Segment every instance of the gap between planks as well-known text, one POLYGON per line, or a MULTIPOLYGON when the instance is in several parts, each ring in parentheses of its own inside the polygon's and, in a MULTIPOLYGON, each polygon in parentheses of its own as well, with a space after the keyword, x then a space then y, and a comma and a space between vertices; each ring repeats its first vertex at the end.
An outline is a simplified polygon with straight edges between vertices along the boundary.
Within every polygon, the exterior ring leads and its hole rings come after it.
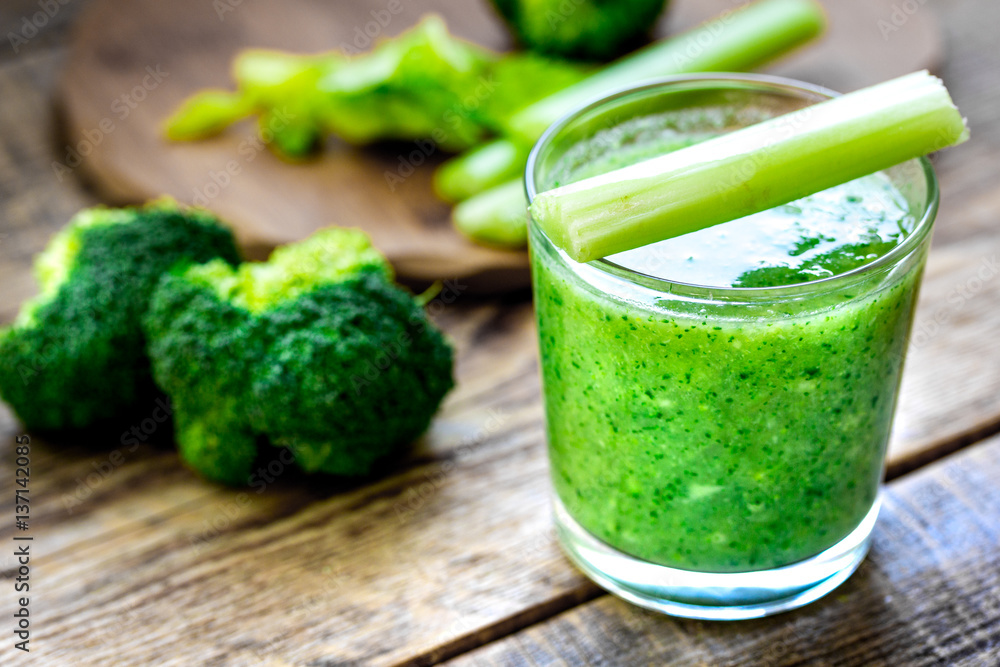
MULTIPOLYGON (((394 664, 390 667, 430 667, 482 648, 537 625, 542 624, 563 613, 602 597, 607 597, 611 594, 589 581, 579 588, 519 612, 466 635, 461 636, 426 652, 394 664)), ((923 455, 911 457, 900 461, 887 469, 885 484, 887 484, 955 454, 968 447, 981 443, 1000 432, 1000 417, 986 426, 956 436, 928 449, 923 455)))

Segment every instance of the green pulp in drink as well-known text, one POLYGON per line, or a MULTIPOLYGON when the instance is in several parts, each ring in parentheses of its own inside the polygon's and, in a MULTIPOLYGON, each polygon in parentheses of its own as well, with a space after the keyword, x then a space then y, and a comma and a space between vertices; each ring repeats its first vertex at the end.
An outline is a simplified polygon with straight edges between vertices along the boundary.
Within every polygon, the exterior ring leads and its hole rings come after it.
MULTIPOLYGON (((696 298, 641 301, 615 296, 579 279, 570 263, 556 260, 556 250, 538 241, 539 230, 532 229, 534 285, 553 484, 568 513, 592 534, 617 549, 646 560, 683 569, 729 572, 769 569, 807 558, 838 542, 857 526, 875 503, 920 271, 916 268, 873 289, 861 284, 837 284, 799 303, 794 298, 706 305, 696 298)), ((811 282, 857 270, 892 251, 916 226, 905 198, 884 174, 875 174, 772 210, 608 258, 613 264, 664 280, 716 288, 767 288, 811 282)), ((671 131, 647 132, 617 148, 601 144, 599 159, 577 160, 581 168, 564 172, 565 183, 697 141, 698 136, 671 131)))

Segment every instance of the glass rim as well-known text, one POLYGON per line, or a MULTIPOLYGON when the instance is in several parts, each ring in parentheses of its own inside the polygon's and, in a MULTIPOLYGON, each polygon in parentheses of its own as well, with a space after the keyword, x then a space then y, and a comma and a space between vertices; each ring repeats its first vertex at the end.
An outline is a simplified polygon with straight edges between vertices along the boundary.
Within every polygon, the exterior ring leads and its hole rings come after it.
MULTIPOLYGON (((873 261, 846 272, 811 281, 768 287, 712 286, 667 279, 630 269, 602 257, 582 264, 571 259, 529 218, 528 224, 550 244, 572 266, 598 271, 604 275, 663 292, 696 296, 727 294, 743 297, 786 297, 821 291, 832 283, 849 282, 898 264, 919 247, 937 215, 940 199, 939 185, 933 166, 927 157, 916 158, 927 184, 927 199, 923 214, 904 241, 873 261)), ((565 114, 545 131, 530 151, 523 179, 529 207, 537 194, 534 177, 542 150, 550 144, 575 121, 587 114, 617 100, 634 94, 682 84, 716 82, 721 85, 735 83, 757 84, 763 91, 768 89, 800 96, 811 95, 831 99, 842 94, 825 87, 785 77, 762 74, 713 72, 675 75, 655 78, 620 88, 588 102, 565 114)))

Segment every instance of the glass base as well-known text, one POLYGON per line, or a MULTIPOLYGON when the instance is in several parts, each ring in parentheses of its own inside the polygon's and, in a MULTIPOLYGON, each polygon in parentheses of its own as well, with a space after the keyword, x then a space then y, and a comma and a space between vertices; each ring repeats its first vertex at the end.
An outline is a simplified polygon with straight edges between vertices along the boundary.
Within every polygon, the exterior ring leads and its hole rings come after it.
POLYGON ((676 569, 642 560, 612 548, 589 533, 569 515, 559 499, 554 497, 556 529, 561 546, 570 559, 592 580, 613 594, 636 605, 673 616, 707 620, 739 620, 763 617, 800 607, 824 596, 845 581, 858 567, 868 552, 880 505, 880 497, 857 528, 842 540, 814 557, 775 569, 734 573, 713 573, 676 569))

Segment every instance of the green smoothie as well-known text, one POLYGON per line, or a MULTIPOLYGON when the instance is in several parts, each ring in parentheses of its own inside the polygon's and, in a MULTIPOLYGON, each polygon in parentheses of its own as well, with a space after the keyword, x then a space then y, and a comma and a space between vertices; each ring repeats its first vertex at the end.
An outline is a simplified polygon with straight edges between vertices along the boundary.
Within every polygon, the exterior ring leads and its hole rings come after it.
MULTIPOLYGON (((533 272, 552 475, 556 493, 570 515, 595 537, 634 557, 677 568, 713 572, 739 572, 773 568, 805 559, 837 543, 859 525, 876 500, 920 272, 920 263, 888 279, 888 269, 858 280, 829 281, 810 290, 809 283, 849 272, 876 261, 901 243, 917 226, 905 198, 884 174, 876 174, 769 211, 608 258, 613 265, 674 283, 702 286, 659 300, 655 290, 636 285, 634 298, 601 289, 615 266, 572 265, 532 228, 533 272), (793 286, 772 297, 758 291, 719 304, 710 288, 793 286)), ((653 123, 617 147, 606 139, 586 160, 572 154, 560 178, 566 183, 705 138, 653 123)))

